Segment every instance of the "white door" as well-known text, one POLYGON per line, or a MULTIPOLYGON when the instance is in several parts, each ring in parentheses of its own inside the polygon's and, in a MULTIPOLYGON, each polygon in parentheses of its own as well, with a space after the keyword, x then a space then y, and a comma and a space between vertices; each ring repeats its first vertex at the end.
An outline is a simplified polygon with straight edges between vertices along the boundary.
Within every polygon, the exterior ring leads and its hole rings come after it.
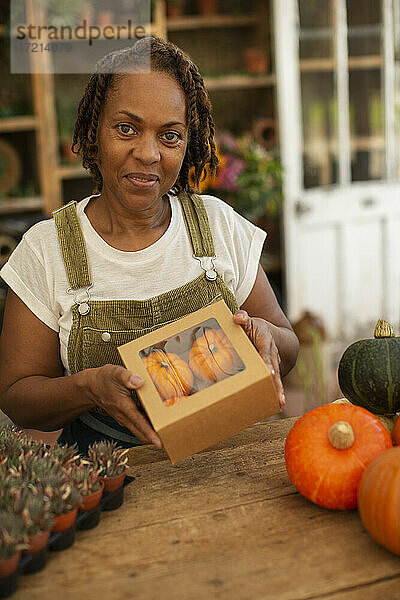
POLYGON ((399 335, 400 296, 400 0, 274 0, 274 28, 281 153, 285 171, 284 184, 284 224, 287 311, 292 321, 297 320, 306 309, 322 317, 331 339, 349 340, 362 335, 371 336, 377 318, 384 318, 393 324, 399 335))

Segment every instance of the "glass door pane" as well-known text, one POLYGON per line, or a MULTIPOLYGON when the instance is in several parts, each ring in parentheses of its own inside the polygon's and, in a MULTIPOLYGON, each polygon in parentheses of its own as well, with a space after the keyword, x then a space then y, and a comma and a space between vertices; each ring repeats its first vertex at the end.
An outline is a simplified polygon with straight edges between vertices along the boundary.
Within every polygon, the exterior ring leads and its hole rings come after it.
POLYGON ((349 102, 351 141, 351 168, 353 181, 380 179, 385 177, 385 154, 384 123, 383 60, 382 50, 383 46, 383 21, 382 0, 347 0, 349 86, 349 102))
POLYGON ((395 158, 394 162, 396 170, 394 174, 397 179, 400 179, 400 0, 393 0, 393 14, 394 36, 394 54, 395 62, 394 103, 395 125, 395 142, 394 146, 395 158))
POLYGON ((302 106, 304 188, 329 185, 338 182, 337 107, 335 73, 335 35, 333 1, 323 2, 319 0, 299 0, 300 30, 300 63, 302 106))

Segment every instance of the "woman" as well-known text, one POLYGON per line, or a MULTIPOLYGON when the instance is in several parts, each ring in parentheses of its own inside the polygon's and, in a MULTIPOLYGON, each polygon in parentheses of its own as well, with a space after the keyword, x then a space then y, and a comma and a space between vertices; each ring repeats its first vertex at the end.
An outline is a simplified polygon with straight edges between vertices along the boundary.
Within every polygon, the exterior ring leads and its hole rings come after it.
POLYGON ((59 443, 76 443, 84 454, 90 442, 110 438, 127 447, 147 442, 162 447, 158 436, 132 400, 132 392, 142 385, 142 379, 122 366, 116 348, 126 342, 222 297, 272 371, 283 406, 284 397, 280 374, 285 374, 295 363, 299 342, 278 304, 265 275, 258 263, 265 235, 219 199, 190 193, 189 171, 193 166, 197 185, 207 164, 213 174, 217 167, 211 106, 201 75, 188 56, 169 42, 150 37, 137 41, 133 47, 113 52, 99 61, 80 102, 74 131, 73 148, 93 175, 99 193, 55 211, 54 218, 35 225, 27 233, 0 273, 10 287, 6 305, 1 343, 0 387, 3 411, 20 427, 51 431, 63 428, 59 443))

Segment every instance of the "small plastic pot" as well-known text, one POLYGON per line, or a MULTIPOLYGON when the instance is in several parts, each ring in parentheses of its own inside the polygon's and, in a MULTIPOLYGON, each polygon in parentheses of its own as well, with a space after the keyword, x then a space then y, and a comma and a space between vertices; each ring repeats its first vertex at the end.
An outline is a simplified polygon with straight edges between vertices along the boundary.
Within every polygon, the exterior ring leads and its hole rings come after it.
POLYGON ((18 569, 18 565, 21 555, 21 551, 18 551, 14 556, 0 561, 0 599, 7 598, 13 594, 17 590, 18 569))
POLYGON ((45 546, 33 554, 28 553, 23 555, 19 563, 18 571, 22 574, 30 574, 38 572, 44 569, 47 563, 48 555, 48 549, 47 544, 45 546))
POLYGON ((100 503, 103 492, 105 485, 104 480, 100 480, 101 488, 95 492, 88 495, 82 497, 82 501, 80 506, 81 510, 90 511, 96 507, 100 503))
POLYGON ((104 481, 105 489, 105 491, 110 492, 114 492, 119 489, 123 486, 126 475, 126 469, 124 472, 119 475, 116 476, 111 478, 109 477, 102 477, 101 480, 104 481))
POLYGON ((12 557, 6 559, 0 560, 0 579, 4 579, 11 575, 17 570, 19 561, 21 556, 21 551, 17 551, 12 557))
POLYGON ((78 530, 86 530, 91 529, 98 525, 100 520, 101 510, 101 505, 99 504, 89 511, 79 511, 75 524, 75 528, 78 530))
POLYGON ((51 535, 49 541, 49 549, 52 551, 61 551, 66 549, 73 545, 75 541, 75 523, 70 527, 62 531, 54 532, 51 535))
POLYGON ((66 513, 59 515, 53 515, 54 522, 53 526, 51 530, 53 532, 61 532, 66 530, 70 528, 74 523, 77 515, 78 509, 78 505, 77 507, 66 513))

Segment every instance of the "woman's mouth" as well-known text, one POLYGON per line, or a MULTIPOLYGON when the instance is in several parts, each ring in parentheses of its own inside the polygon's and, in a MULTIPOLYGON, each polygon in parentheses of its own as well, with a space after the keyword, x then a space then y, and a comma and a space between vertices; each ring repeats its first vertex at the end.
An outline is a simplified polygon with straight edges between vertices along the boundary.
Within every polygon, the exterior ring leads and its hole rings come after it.
POLYGON ((144 188, 151 188, 156 184, 158 180, 158 176, 153 174, 148 175, 139 173, 137 174, 132 173, 126 176, 126 177, 134 186, 144 188))

